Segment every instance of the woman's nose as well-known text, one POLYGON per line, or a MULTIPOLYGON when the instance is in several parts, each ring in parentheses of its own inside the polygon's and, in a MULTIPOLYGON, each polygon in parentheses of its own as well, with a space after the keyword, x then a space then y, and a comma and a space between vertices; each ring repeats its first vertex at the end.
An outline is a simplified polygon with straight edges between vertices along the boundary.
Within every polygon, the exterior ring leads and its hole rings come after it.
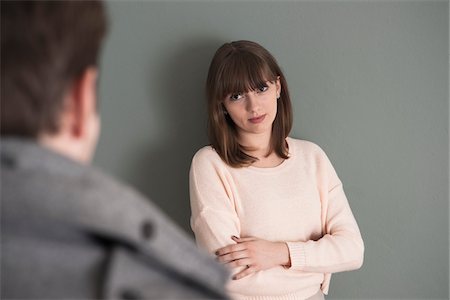
POLYGON ((246 105, 247 111, 252 112, 257 111, 259 106, 259 101, 257 96, 256 93, 250 92, 246 94, 246 105))

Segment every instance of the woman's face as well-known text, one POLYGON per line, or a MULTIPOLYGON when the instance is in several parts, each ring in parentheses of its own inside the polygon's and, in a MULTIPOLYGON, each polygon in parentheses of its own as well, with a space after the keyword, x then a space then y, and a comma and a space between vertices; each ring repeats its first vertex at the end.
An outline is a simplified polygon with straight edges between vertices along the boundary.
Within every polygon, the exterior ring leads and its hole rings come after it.
POLYGON ((272 129, 272 124, 276 116, 277 110, 277 99, 281 92, 280 80, 278 78, 275 82, 266 81, 265 85, 246 93, 239 93, 227 95, 223 102, 225 108, 237 128, 239 135, 248 134, 253 134, 270 133, 272 129))

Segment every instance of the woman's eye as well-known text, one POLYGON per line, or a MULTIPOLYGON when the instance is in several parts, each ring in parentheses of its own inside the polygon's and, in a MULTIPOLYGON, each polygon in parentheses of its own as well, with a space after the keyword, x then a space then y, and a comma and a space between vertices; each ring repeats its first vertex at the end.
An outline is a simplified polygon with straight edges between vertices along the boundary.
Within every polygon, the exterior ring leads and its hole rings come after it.
POLYGON ((233 101, 241 99, 243 96, 241 93, 236 93, 238 94, 232 94, 230 97, 231 100, 233 101))
POLYGON ((257 91, 258 92, 260 93, 263 92, 267 91, 268 87, 269 86, 262 86, 258 88, 257 91))

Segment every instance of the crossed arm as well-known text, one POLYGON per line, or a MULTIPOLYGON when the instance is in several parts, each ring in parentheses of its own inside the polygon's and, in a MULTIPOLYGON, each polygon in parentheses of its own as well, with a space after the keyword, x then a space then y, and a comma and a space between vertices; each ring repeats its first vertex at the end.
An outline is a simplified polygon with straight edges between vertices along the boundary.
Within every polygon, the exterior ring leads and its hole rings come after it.
POLYGON ((248 267, 235 274, 232 279, 240 279, 253 273, 274 267, 281 266, 307 272, 333 273, 352 270, 360 268, 363 262, 364 246, 358 227, 346 198, 341 183, 328 192, 328 200, 326 205, 325 230, 324 234, 319 240, 275 242, 250 237, 238 238, 230 238, 237 244, 230 244, 217 250, 216 253, 218 261, 231 267, 244 266, 248 267))
POLYGON ((231 239, 237 243, 235 244, 231 244, 216 251, 217 260, 222 263, 231 268, 246 266, 246 268, 233 276, 232 279, 237 280, 259 271, 269 269, 278 266, 290 266, 290 261, 289 252, 287 244, 282 242, 272 242, 251 237, 249 238, 238 238, 232 235, 231 239))

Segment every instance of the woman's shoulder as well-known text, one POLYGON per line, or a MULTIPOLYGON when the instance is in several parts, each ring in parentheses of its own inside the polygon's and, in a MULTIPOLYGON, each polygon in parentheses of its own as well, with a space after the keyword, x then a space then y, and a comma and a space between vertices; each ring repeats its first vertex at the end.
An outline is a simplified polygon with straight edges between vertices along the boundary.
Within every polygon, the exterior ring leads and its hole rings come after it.
POLYGON ((192 161, 192 165, 200 166, 204 165, 219 164, 223 164, 223 162, 218 154, 212 146, 208 145, 201 148, 197 151, 193 157, 192 161))
POLYGON ((287 138, 288 144, 290 147, 291 145, 295 154, 311 155, 315 156, 319 155, 323 155, 325 154, 323 150, 319 145, 314 142, 307 140, 289 137, 287 138))
POLYGON ((293 154, 300 158, 304 162, 315 166, 319 168, 326 167, 329 171, 329 169, 333 169, 331 162, 328 156, 321 146, 314 142, 305 140, 289 138, 288 143, 293 146, 293 154))

